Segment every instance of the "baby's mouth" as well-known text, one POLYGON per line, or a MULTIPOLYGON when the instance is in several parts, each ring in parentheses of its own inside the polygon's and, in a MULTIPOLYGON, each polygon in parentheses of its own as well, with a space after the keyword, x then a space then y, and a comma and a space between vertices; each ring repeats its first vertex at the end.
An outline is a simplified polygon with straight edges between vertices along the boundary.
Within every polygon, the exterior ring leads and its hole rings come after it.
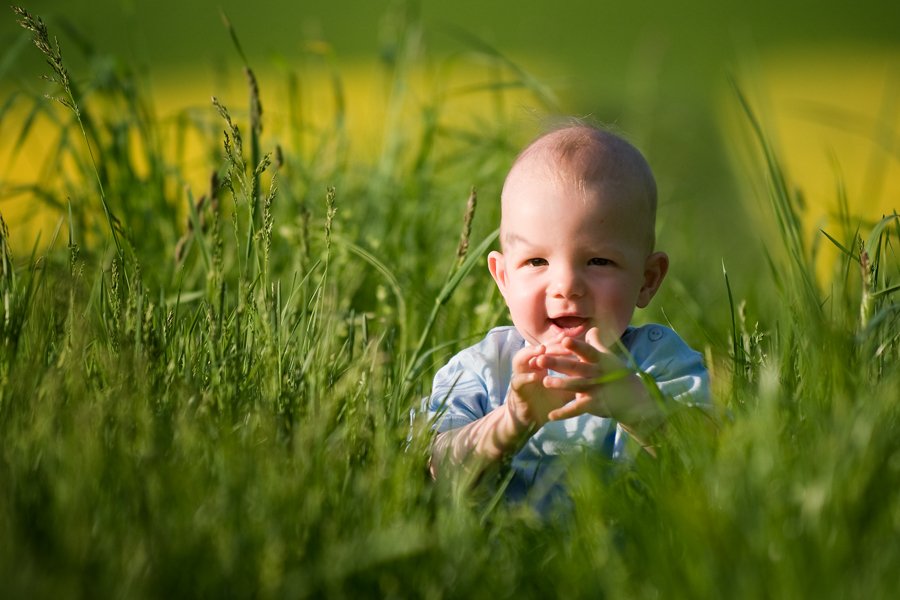
POLYGON ((579 329, 587 323, 588 319, 584 317, 572 316, 563 316, 551 319, 552 324, 565 331, 574 331, 579 329))

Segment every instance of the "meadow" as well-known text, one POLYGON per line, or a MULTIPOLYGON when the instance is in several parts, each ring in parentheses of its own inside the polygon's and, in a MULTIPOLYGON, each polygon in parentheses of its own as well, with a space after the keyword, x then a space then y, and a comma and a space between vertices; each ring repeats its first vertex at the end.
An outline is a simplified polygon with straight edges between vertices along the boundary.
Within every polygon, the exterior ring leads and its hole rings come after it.
MULTIPOLYGON (((420 43, 421 30, 414 19, 400 20, 391 57, 384 59, 385 112, 374 152, 361 153, 348 117, 341 71, 322 44, 308 49, 318 75, 297 71, 295 82, 314 81, 328 102, 327 119, 312 119, 300 93, 267 97, 231 28, 245 89, 173 120, 157 117, 142 73, 96 49, 79 73, 67 70, 70 53, 35 17, 16 11, 38 46, 17 49, 44 54, 47 98, 26 89, 8 97, 0 111, 0 126, 22 141, 37 117, 55 125, 35 181, 15 191, 56 216, 27 246, 11 243, 6 222, 0 237, 0 337, 0 577, 7 597, 568 597, 649 598, 894 597, 900 560, 900 325, 896 215, 861 213, 838 177, 833 227, 814 237, 804 225, 807 208, 741 79, 730 84, 730 98, 748 145, 726 150, 750 155, 740 195, 758 199, 763 215, 749 220, 737 202, 709 211, 670 193, 661 206, 661 242, 675 259, 662 294, 635 320, 667 323, 706 355, 713 379, 716 414, 676 407, 653 441, 658 453, 621 465, 571 458, 572 508, 544 516, 503 500, 502 481, 432 480, 428 472, 429 422, 413 410, 428 393, 432 374, 448 357, 509 317, 483 262, 497 235, 499 187, 517 151, 538 126, 518 113, 523 102, 550 115, 565 109, 550 87, 494 47, 472 36, 462 54, 478 67, 474 81, 446 86, 420 43), (728 236, 753 240, 733 266, 715 244, 728 236), (34 118, 9 120, 23 103, 34 118), (481 112, 460 103, 479 97, 481 112), (202 149, 187 157, 189 138, 202 149), (824 245, 836 249, 822 266, 824 245), (723 209, 738 213, 717 224, 723 209)), ((664 191, 680 173, 664 164, 657 175, 664 191)), ((673 147, 655 151, 669 157, 685 150, 673 147)))

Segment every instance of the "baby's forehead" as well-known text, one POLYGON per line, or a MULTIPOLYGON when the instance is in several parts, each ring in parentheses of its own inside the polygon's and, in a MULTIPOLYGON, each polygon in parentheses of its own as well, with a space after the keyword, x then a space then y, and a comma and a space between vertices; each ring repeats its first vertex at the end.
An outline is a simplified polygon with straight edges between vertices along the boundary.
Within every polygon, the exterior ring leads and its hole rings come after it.
POLYGON ((501 226, 509 218, 514 217, 518 220, 523 218, 541 220, 550 212, 557 211, 581 215, 588 218, 599 214, 604 220, 632 224, 653 225, 655 215, 647 196, 635 187, 624 182, 604 180, 591 182, 561 175, 552 176, 532 171, 526 175, 510 190, 506 190, 501 200, 501 226), (544 191, 547 183, 555 192, 544 191))

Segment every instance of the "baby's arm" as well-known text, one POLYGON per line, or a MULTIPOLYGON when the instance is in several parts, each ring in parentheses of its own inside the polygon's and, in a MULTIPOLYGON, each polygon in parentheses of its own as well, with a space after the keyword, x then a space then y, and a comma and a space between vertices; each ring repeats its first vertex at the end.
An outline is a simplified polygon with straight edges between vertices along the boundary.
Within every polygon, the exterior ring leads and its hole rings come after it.
POLYGON ((467 425, 441 433, 436 438, 433 449, 430 469, 433 477, 438 478, 441 466, 446 464, 461 465, 478 472, 517 452, 526 441, 549 419, 548 413, 561 407, 575 396, 571 392, 546 389, 542 382, 547 374, 546 369, 538 367, 537 359, 546 352, 545 346, 526 346, 512 358, 513 374, 506 402, 486 415, 467 425))
POLYGON ((483 417, 467 425, 438 434, 434 442, 430 464, 430 471, 435 480, 439 477, 442 467, 448 465, 463 465, 472 470, 478 472, 499 461, 505 456, 514 452, 527 436, 527 428, 523 428, 515 421, 506 403, 483 417))

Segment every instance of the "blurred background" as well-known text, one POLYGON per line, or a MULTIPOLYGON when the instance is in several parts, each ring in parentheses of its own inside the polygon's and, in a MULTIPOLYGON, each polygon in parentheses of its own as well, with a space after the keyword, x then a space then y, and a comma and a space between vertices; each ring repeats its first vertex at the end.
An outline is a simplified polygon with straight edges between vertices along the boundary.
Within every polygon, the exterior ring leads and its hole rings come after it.
MULTIPOLYGON (((399 36, 416 21, 420 80, 409 83, 414 92, 410 111, 419 111, 441 86, 463 86, 492 65, 459 58, 472 49, 492 48, 532 75, 549 94, 539 99, 527 90, 509 90, 504 114, 524 143, 540 129, 542 117, 555 113, 589 116, 620 128, 647 156, 658 179, 660 191, 659 245, 671 253, 674 265, 666 292, 688 299, 722 296, 721 263, 739 268, 733 282, 741 297, 753 295, 753 283, 765 269, 757 249, 769 243, 765 188, 756 150, 728 79, 729 72, 746 92, 807 207, 803 220, 811 243, 822 243, 818 230, 832 227, 839 189, 845 189, 854 218, 865 225, 896 208, 900 189, 899 146, 896 136, 900 87, 900 3, 870 0, 850 4, 842 1, 672 2, 510 2, 411 2, 330 0, 245 2, 217 0, 135 2, 123 0, 36 0, 24 8, 42 17, 59 40, 75 82, 84 70, 118 69, 115 57, 138 68, 159 119, 181 118, 191 110, 212 112, 209 95, 215 95, 239 115, 247 115, 247 94, 239 57, 219 12, 227 14, 260 81, 266 134, 278 133, 292 97, 301 97, 306 117, 312 121, 332 119, 334 102, 344 102, 350 150, 362 160, 374 160, 387 144, 386 113, 392 82, 387 74, 398 59, 399 36), (340 75, 343 97, 335 99, 330 77, 340 75)), ((12 118, 4 118, 0 132, 0 194, 13 239, 29 245, 37 230, 56 222, 56 215, 43 220, 33 197, 15 192, 16 184, 38 176, 37 158, 50 147, 37 118, 22 146, 13 151, 27 105, 7 100, 14 89, 47 93, 37 75, 49 72, 10 11, 0 21, 0 92, 12 118)), ((449 117, 474 123, 497 115, 488 95, 461 95, 449 117)), ((189 177, 200 190, 208 169, 208 155, 191 149, 190 139, 179 149, 197 168, 189 177)), ((471 181, 486 190, 489 203, 502 181, 483 182, 471 181)))

